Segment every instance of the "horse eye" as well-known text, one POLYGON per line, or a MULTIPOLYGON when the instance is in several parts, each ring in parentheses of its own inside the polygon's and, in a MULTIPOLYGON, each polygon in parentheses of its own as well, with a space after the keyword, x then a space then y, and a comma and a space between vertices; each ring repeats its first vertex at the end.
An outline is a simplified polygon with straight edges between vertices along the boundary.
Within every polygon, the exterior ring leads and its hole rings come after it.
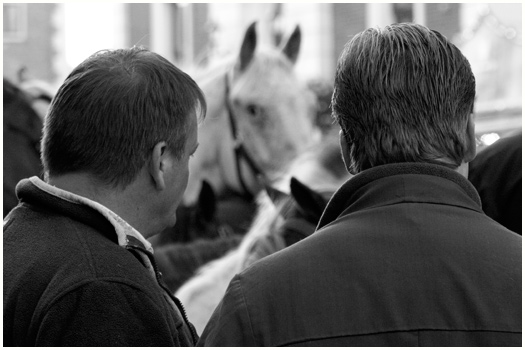
POLYGON ((247 105, 246 109, 249 114, 254 117, 259 115, 261 110, 259 109, 261 108, 256 105, 253 104, 247 105))

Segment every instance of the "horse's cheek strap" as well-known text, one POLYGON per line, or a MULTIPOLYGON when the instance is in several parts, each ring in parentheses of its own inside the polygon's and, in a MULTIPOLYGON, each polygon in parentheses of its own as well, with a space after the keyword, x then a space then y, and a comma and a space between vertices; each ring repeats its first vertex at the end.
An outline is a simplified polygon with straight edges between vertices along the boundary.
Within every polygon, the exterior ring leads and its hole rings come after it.
POLYGON ((249 190, 247 186, 243 180, 240 161, 243 157, 249 166, 256 176, 258 180, 259 179, 264 176, 262 169, 258 167, 253 158, 249 156, 238 134, 234 115, 229 98, 230 88, 229 80, 227 73, 225 76, 225 98, 229 121, 230 121, 230 126, 235 146, 234 150, 235 156, 235 160, 237 171, 237 175, 242 188, 246 195, 253 199, 253 194, 249 190))

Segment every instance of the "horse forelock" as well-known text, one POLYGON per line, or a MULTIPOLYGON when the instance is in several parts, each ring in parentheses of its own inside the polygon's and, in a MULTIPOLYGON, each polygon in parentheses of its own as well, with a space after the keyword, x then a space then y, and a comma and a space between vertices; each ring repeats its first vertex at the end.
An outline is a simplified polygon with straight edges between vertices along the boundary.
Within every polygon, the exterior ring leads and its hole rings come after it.
POLYGON ((258 63, 262 69, 270 69, 273 67, 277 67, 290 72, 291 74, 294 70, 294 64, 281 52, 277 50, 266 48, 268 49, 263 49, 259 50, 259 54, 254 57, 254 61, 258 63))
POLYGON ((251 82, 260 86, 264 82, 270 84, 266 87, 270 91, 277 87, 283 90, 293 89, 291 92, 299 94, 308 91, 306 83, 300 80, 293 64, 281 52, 274 50, 261 50, 252 60, 251 64, 242 72, 236 71, 234 74, 234 81, 233 86, 237 83, 244 85, 251 82))

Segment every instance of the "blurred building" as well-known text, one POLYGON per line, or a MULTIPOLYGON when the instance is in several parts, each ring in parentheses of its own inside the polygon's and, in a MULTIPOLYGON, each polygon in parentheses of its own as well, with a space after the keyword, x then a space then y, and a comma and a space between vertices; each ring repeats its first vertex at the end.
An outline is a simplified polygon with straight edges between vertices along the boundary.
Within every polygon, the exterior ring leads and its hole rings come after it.
POLYGON ((56 32, 53 22, 53 17, 58 5, 54 4, 3 3, 3 74, 15 83, 28 78, 29 74, 38 79, 51 82, 57 79, 56 71, 53 63, 57 55, 53 42, 56 32))
POLYGON ((291 32, 296 24, 301 26, 303 41, 296 69, 305 80, 317 78, 332 80, 337 59, 345 43, 356 33, 370 26, 382 26, 396 22, 417 22, 439 31, 458 45, 470 61, 477 80, 478 133, 487 133, 497 130, 501 133, 521 128, 521 67, 522 63, 521 46, 522 36, 521 3, 502 4, 437 3, 180 3, 69 3, 3 3, 4 35, 4 75, 16 82, 25 79, 41 79, 57 87, 72 68, 88 55, 100 49, 142 45, 161 54, 184 69, 191 69, 231 55, 236 54, 247 26, 257 20, 259 39, 263 44, 277 44, 291 32))

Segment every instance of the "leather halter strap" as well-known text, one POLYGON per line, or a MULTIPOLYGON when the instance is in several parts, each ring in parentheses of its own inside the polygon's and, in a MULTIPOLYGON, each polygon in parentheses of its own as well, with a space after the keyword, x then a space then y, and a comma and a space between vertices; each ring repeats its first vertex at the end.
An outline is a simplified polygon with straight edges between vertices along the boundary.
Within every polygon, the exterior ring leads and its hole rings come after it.
POLYGON ((254 194, 251 193, 243 179, 241 167, 241 161, 244 159, 258 180, 260 177, 265 178, 263 171, 255 162, 246 149, 238 132, 237 125, 229 97, 230 93, 230 85, 228 77, 228 74, 225 74, 225 100, 231 131, 234 141, 234 148, 236 171, 239 181, 244 192, 244 196, 247 198, 253 198, 254 194))

